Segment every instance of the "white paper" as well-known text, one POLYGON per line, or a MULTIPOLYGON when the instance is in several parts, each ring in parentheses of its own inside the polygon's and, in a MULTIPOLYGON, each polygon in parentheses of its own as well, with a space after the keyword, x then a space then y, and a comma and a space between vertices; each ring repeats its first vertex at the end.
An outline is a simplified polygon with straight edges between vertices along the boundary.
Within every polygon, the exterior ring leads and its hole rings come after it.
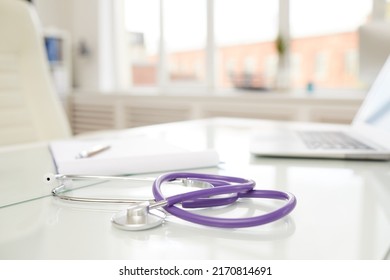
POLYGON ((144 137, 130 137, 127 139, 115 139, 113 140, 105 139, 101 141, 97 140, 79 140, 57 141, 50 143, 50 148, 57 168, 57 172, 61 174, 84 175, 117 175, 147 173, 198 168, 216 166, 219 162, 218 153, 214 150, 187 150, 181 147, 178 147, 157 139, 151 139, 144 137), (78 159, 76 158, 79 152, 84 150, 88 150, 97 145, 110 145, 109 149, 90 157, 78 159))

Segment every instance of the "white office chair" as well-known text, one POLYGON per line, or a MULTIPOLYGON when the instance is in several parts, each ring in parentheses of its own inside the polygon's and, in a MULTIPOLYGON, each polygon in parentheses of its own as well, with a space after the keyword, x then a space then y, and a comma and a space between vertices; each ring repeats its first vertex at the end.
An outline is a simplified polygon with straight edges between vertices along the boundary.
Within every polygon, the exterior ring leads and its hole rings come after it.
POLYGON ((5 145, 47 140, 59 138, 65 138, 71 135, 70 126, 61 103, 52 83, 45 51, 39 20, 34 7, 26 1, 20 0, 0 0, 0 145, 5 145))

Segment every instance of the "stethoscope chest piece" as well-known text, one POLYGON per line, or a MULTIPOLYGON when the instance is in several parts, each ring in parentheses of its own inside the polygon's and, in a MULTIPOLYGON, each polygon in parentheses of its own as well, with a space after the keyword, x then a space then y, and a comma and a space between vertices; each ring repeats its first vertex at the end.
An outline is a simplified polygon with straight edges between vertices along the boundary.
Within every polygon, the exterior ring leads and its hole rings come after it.
POLYGON ((120 229, 130 231, 137 231, 150 229, 156 227, 160 225, 164 222, 166 214, 160 210, 154 209, 149 209, 149 203, 137 203, 124 210, 119 212, 114 215, 111 220, 114 226, 120 229))

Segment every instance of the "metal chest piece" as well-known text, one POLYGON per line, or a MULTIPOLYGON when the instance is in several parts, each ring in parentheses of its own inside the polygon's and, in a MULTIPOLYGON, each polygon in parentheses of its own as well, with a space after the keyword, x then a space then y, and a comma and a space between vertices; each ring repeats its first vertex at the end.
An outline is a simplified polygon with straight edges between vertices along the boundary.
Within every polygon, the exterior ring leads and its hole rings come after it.
POLYGON ((159 210, 155 209, 149 209, 149 203, 144 202, 142 203, 137 203, 131 206, 125 210, 119 212, 114 215, 111 220, 114 226, 122 230, 133 231, 139 231, 149 229, 156 227, 160 225, 164 222, 165 218, 165 213, 159 210))

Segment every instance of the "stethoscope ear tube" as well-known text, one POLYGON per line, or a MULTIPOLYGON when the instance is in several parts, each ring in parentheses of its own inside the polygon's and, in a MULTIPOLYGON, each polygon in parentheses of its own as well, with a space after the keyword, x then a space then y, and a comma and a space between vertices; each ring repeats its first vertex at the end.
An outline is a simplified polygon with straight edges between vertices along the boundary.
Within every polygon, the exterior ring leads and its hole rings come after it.
POLYGON ((163 207, 167 212, 182 219, 190 222, 208 226, 226 228, 237 228, 258 226, 272 222, 282 218, 290 213, 296 207, 296 199, 294 195, 290 193, 272 190, 253 190, 255 183, 254 181, 240 178, 226 176, 185 173, 168 173, 157 178, 153 184, 153 194, 157 201, 167 201, 167 205, 163 207), (196 214, 175 206, 178 203, 186 204, 196 202, 199 206, 206 207, 215 206, 217 201, 223 205, 227 204, 227 200, 234 201, 240 198, 263 198, 270 199, 285 200, 286 202, 283 206, 269 213, 247 218, 220 218, 196 214), (202 179, 206 179, 209 175, 211 179, 224 181, 229 183, 225 185, 221 185, 210 189, 201 190, 177 195, 166 198, 162 195, 161 187, 164 182, 171 180, 178 176, 191 177, 202 179), (236 197, 220 198, 211 198, 213 196, 222 194, 236 194, 236 197))

